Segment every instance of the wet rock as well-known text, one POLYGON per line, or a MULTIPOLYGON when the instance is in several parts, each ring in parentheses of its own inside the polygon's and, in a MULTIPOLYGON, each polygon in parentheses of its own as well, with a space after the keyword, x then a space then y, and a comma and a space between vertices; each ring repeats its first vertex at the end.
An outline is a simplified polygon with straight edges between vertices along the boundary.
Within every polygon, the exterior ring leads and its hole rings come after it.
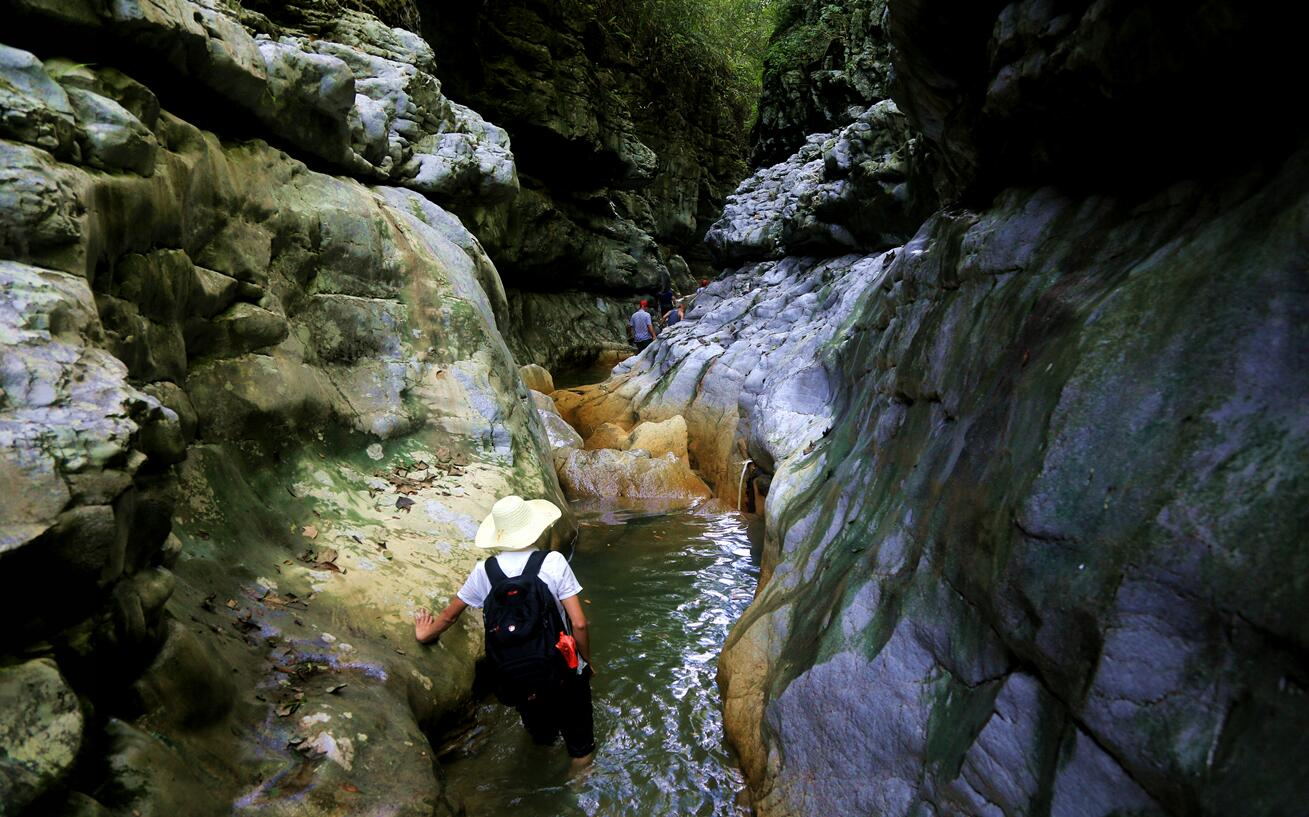
POLYGON ((880 254, 782 259, 745 266, 701 291, 692 316, 600 385, 556 393, 560 413, 587 433, 680 415, 687 421, 690 453, 722 497, 735 492, 746 458, 771 475, 764 509, 768 522, 760 596, 732 634, 722 660, 727 730, 742 759, 761 814, 863 813, 912 814, 924 807, 1015 812, 1057 798, 1070 813, 1224 813, 1242 801, 1274 814, 1302 795, 1280 758, 1305 751, 1300 733, 1284 725, 1309 718, 1300 700, 1273 692, 1291 654, 1258 637, 1220 635, 1223 626, 1266 628, 1288 643, 1302 638, 1288 582, 1255 564, 1293 564, 1298 557, 1285 549, 1304 499, 1289 481, 1268 492, 1251 485, 1294 474, 1306 437, 1286 409, 1309 394, 1297 357, 1256 351, 1303 347, 1288 315, 1305 311, 1304 298, 1280 296, 1303 242, 1294 227, 1304 209, 1303 155, 1295 154, 1275 173, 1252 172, 1238 182, 1184 184, 1160 190, 1148 202, 1012 189, 983 212, 938 212, 907 245, 880 254), (1234 563, 1193 550, 1194 537, 1256 546, 1261 555, 1234 563), (1240 477, 1211 465, 1230 456, 1262 465, 1240 477), (1236 709, 1251 713, 1234 732, 1219 715, 1236 709), (1208 767, 1209 749, 1249 760, 1208 767), (1169 327, 1212 326, 1201 336, 1169 327))
POLYGON ((53 661, 42 659, 0 668, 0 748, 0 803, 5 814, 19 814, 30 803, 58 783, 71 769, 81 747, 83 727, 83 717, 77 697, 62 677, 53 661))
POLYGON ((881 258, 848 256, 836 259, 786 259, 747 267, 701 291, 688 321, 673 328, 643 355, 618 365, 610 382, 554 393, 561 414, 587 438, 607 422, 631 429, 643 422, 661 422, 679 416, 686 422, 689 454, 720 497, 737 497, 744 460, 752 459, 768 468, 780 457, 819 438, 830 422, 834 384, 828 371, 814 360, 820 349, 842 337, 863 288, 883 273, 881 258))
POLYGON ((528 389, 541 394, 547 395, 555 391, 553 380, 548 370, 536 364, 527 364, 519 368, 519 374, 528 389))
POLYGON ((586 438, 585 445, 586 450, 607 449, 641 451, 653 458, 662 458, 670 453, 683 463, 689 464, 687 424, 682 416, 675 415, 661 422, 642 422, 630 431, 615 423, 603 423, 586 438))
POLYGON ((688 437, 686 421, 679 414, 660 422, 643 422, 636 426, 627 437, 625 448, 632 450, 645 450, 651 457, 661 458, 668 454, 672 454, 684 463, 688 463, 688 437))
POLYGON ((562 448, 583 448, 583 442, 580 436, 559 414, 552 399, 547 395, 532 389, 529 393, 545 428, 552 451, 562 448))
POLYGON ((624 450, 628 447, 628 437, 630 432, 621 426, 614 423, 603 423, 587 436, 585 448, 589 450, 609 449, 624 450))
POLYGON ((660 458, 652 458, 645 452, 563 448, 555 450, 555 462, 561 485, 570 498, 600 497, 690 499, 708 498, 713 494, 708 487, 687 465, 671 453, 660 458))

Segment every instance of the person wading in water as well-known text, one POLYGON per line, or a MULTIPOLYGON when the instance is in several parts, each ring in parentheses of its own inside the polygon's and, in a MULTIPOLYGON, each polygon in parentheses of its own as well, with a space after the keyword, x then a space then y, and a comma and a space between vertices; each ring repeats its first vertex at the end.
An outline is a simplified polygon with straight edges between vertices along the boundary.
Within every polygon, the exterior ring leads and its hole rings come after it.
POLYGON ((561 733, 576 770, 591 762, 595 749, 590 680, 593 675, 587 621, 578 597, 582 589, 566 559, 558 552, 547 551, 549 527, 562 515, 560 509, 548 500, 525 500, 515 495, 499 499, 476 533, 475 546, 500 552, 477 564, 452 602, 437 616, 422 608, 415 615, 415 637, 421 644, 434 644, 469 606, 484 608, 487 654, 493 666, 496 693, 501 701, 518 709, 523 725, 536 743, 551 746, 561 733))

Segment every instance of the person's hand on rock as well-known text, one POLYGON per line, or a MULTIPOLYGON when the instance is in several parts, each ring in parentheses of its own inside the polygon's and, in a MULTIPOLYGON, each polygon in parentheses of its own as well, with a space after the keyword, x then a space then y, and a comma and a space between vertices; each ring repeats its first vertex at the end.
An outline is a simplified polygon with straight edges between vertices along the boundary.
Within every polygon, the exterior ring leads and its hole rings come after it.
POLYGON ((426 644, 435 641, 439 636, 436 619, 427 608, 419 608, 414 616, 415 626, 415 638, 420 643, 426 644))

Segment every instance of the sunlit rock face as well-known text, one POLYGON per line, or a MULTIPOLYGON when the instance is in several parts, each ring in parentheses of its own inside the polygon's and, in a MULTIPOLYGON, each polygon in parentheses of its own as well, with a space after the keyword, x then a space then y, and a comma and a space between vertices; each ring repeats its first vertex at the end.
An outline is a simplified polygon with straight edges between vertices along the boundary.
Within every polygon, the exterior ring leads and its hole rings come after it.
POLYGON ((1309 159, 1294 127, 1253 137, 1244 123, 1226 120, 1191 140, 1191 118, 1141 113, 1134 100, 1168 97, 1164 111, 1180 111, 1206 90, 1186 77, 1224 70, 1223 88, 1286 72, 1292 51, 1254 49, 1255 42, 1282 43, 1276 21, 1226 3, 1202 10, 1192 26, 1152 28, 1152 57, 1113 60, 1166 6, 951 4, 894 3, 875 30, 888 32, 903 90, 894 94, 937 193, 951 202, 889 248, 847 241, 841 225, 892 223, 875 188, 855 199, 855 214, 824 221, 813 203, 832 179, 817 161, 841 136, 813 137, 794 159, 761 171, 737 192, 710 241, 739 267, 701 293, 689 317, 600 385, 556 400, 585 436, 679 415, 687 419, 690 459, 721 495, 764 504, 768 527, 760 595, 731 635, 719 667, 728 728, 761 815, 1046 813, 1054 815, 1292 813, 1309 793, 1292 760, 1305 753, 1309 708, 1302 693, 1306 495, 1309 301, 1302 288, 1309 159), (1226 139, 1261 150, 1196 161, 1197 147, 1226 139), (1104 119, 1087 131, 1053 113, 1085 102, 1104 119), (1182 148, 1156 163, 1170 139, 1182 148))
MULTIPOLYGON (((427 738, 468 703, 481 635, 473 616, 431 649, 412 643, 412 611, 445 603, 476 560, 471 535, 497 496, 513 493, 565 502, 552 467, 550 441, 500 332, 508 304, 496 269, 476 238, 439 202, 512 196, 517 183, 505 133, 441 95, 430 50, 415 35, 354 11, 293 26, 244 10, 182 2, 82 13, 76 4, 21 3, 12 36, 32 39, 0 48, 0 341, 0 612, 6 623, 0 635, 0 812, 7 814, 451 814, 427 738), (247 116, 210 116, 203 129, 170 110, 171 100, 247 116), (45 25, 71 32, 58 49, 32 31, 45 25), (284 149, 250 137, 251 127, 284 149)), ((572 534, 567 514, 555 538, 572 534)))

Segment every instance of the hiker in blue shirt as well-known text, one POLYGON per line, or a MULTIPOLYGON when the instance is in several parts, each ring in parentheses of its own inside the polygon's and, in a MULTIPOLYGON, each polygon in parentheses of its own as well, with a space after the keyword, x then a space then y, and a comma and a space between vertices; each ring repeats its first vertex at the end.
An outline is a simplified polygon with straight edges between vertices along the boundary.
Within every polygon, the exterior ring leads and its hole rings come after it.
POLYGON ((647 300, 642 300, 638 309, 629 320, 629 326, 631 330, 634 344, 639 355, 649 346, 657 336, 652 317, 647 310, 648 304, 647 300))

